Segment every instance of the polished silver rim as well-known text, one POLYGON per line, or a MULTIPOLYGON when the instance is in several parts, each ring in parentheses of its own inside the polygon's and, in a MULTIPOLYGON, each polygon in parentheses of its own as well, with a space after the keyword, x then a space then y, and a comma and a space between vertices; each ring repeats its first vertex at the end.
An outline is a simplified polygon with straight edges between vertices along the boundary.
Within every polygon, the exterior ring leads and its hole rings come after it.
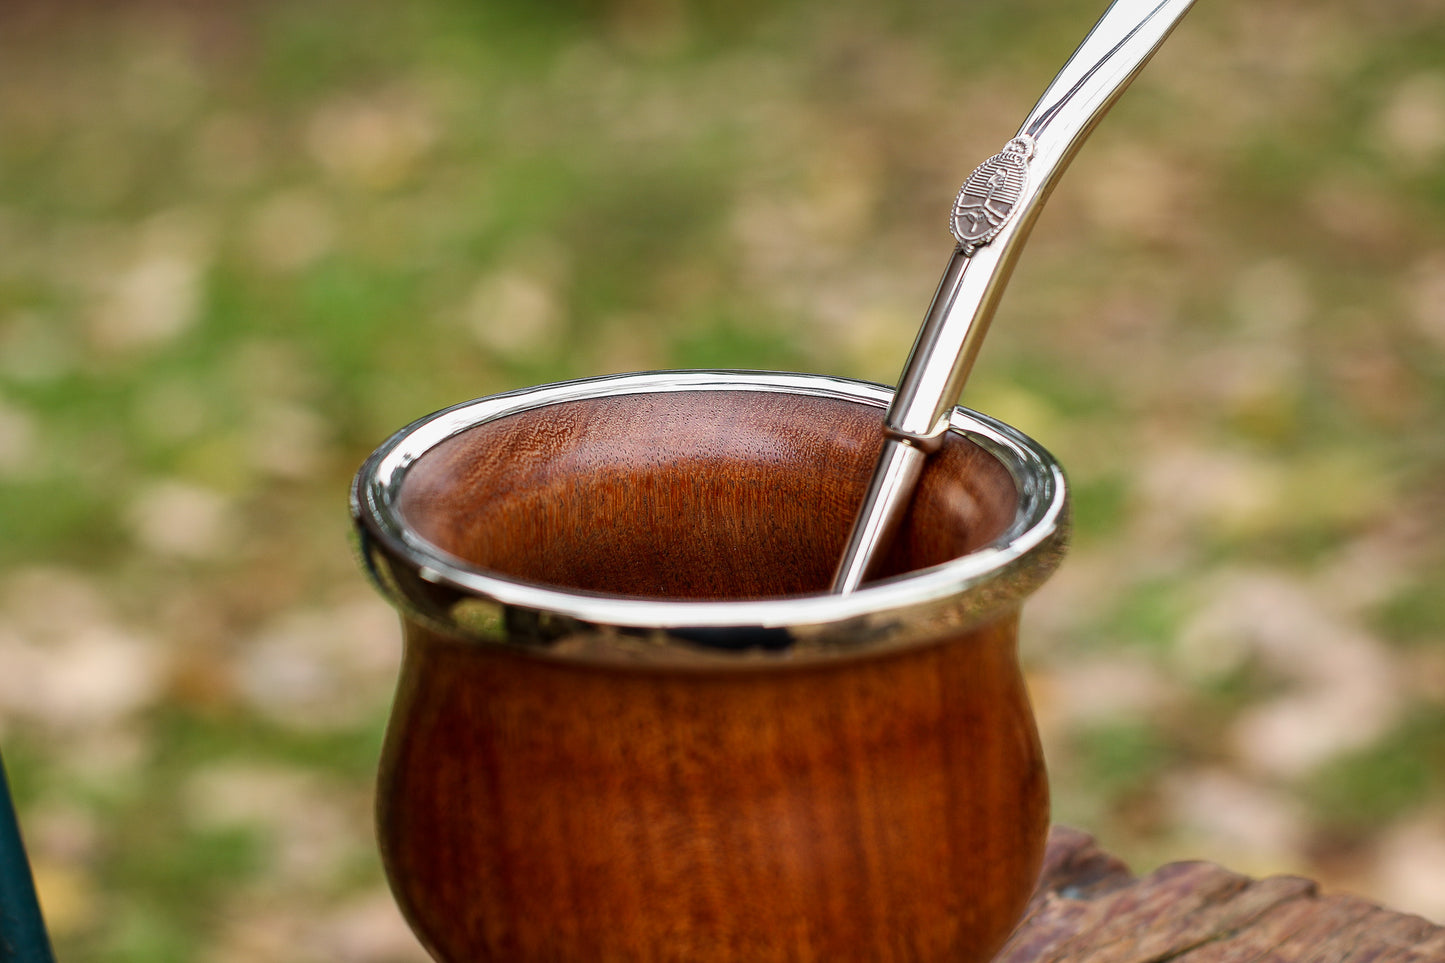
POLYGON ((1014 523, 993 543, 967 556, 865 586, 848 595, 822 594, 735 601, 654 600, 566 590, 514 579, 475 567, 427 542, 405 524, 396 505, 410 465, 441 442, 485 422, 548 405, 611 396, 667 392, 756 391, 831 397, 886 409, 893 389, 874 384, 816 375, 737 371, 665 371, 603 377, 536 387, 463 403, 423 418, 393 435, 361 466, 352 489, 352 507, 365 563, 385 593, 409 614, 439 628, 477 639, 517 644, 516 614, 529 613, 549 621, 547 648, 557 652, 573 649, 597 658, 596 645, 576 645, 580 635, 603 633, 624 641, 630 662, 640 653, 672 645, 715 652, 717 647, 699 639, 698 630, 786 630, 789 643, 762 646, 796 656, 814 651, 870 649, 892 644, 934 622, 954 626, 1020 600, 1056 567, 1067 531, 1066 487, 1062 471, 1050 454, 1018 431, 988 417, 960 408, 953 413, 950 427, 992 454, 1009 470, 1020 497, 1014 523))

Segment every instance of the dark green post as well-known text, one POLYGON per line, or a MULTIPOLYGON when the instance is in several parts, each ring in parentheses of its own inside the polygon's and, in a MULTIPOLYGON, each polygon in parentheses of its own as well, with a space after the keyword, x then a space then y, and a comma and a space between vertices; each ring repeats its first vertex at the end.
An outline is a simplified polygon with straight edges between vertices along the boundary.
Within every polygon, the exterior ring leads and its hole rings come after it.
POLYGON ((3 764, 0 758, 0 963, 54 963, 54 958, 39 906, 3 764))

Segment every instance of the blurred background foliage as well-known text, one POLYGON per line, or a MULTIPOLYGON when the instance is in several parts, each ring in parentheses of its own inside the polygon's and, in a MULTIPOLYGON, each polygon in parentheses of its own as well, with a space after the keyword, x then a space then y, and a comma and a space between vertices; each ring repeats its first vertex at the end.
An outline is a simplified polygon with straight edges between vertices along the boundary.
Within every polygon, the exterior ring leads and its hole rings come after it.
MULTIPOLYGON (((787 368, 894 381, 948 250, 943 215, 964 175, 1004 142, 1103 6, 1101 0, 685 2, 681 0, 138 2, 8 0, 0 9, 0 733, 61 957, 107 962, 422 960, 386 895, 370 839, 370 784, 399 654, 392 615, 363 582, 348 551, 345 486, 367 451, 409 420, 465 398, 560 378, 671 366, 787 368)), ((1089 830, 1143 871, 1168 858, 1206 857, 1252 873, 1295 871, 1445 921, 1445 104, 1445 12, 1435 0, 1209 2, 1192 13, 1063 179, 1026 253, 964 402, 1016 424, 1056 452, 1072 473, 1078 532, 1071 558, 1026 614, 1024 655, 1053 773, 1057 819, 1089 830)))

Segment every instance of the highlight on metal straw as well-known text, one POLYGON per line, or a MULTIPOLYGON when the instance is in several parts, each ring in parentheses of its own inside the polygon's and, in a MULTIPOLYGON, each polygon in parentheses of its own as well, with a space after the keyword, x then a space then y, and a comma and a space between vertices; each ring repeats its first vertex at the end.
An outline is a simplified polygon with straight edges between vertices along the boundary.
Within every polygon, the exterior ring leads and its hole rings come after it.
POLYGON ((950 225, 956 244, 904 368, 895 396, 884 417, 884 442, 830 589, 836 594, 858 589, 897 532, 929 455, 941 447, 950 414, 962 390, 1021 249, 1044 201, 1091 131, 1191 7, 1195 0, 1115 0, 1052 82, 1016 134, 1001 151, 984 161, 966 180, 954 203, 950 225))

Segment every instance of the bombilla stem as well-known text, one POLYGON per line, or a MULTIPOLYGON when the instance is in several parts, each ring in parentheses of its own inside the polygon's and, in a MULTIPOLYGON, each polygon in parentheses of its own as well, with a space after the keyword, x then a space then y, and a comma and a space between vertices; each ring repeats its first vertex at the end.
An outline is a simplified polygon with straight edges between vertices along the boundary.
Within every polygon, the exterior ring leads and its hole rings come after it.
POLYGON ((847 592, 859 587, 901 522, 926 455, 940 448, 953 406, 961 392, 1019 254, 1044 202, 1085 139, 1193 4, 1195 0, 1115 0, 1029 113, 1014 139, 970 174, 955 202, 950 226, 957 241, 900 378, 898 389, 884 419, 886 441, 834 578, 832 592, 847 592))

